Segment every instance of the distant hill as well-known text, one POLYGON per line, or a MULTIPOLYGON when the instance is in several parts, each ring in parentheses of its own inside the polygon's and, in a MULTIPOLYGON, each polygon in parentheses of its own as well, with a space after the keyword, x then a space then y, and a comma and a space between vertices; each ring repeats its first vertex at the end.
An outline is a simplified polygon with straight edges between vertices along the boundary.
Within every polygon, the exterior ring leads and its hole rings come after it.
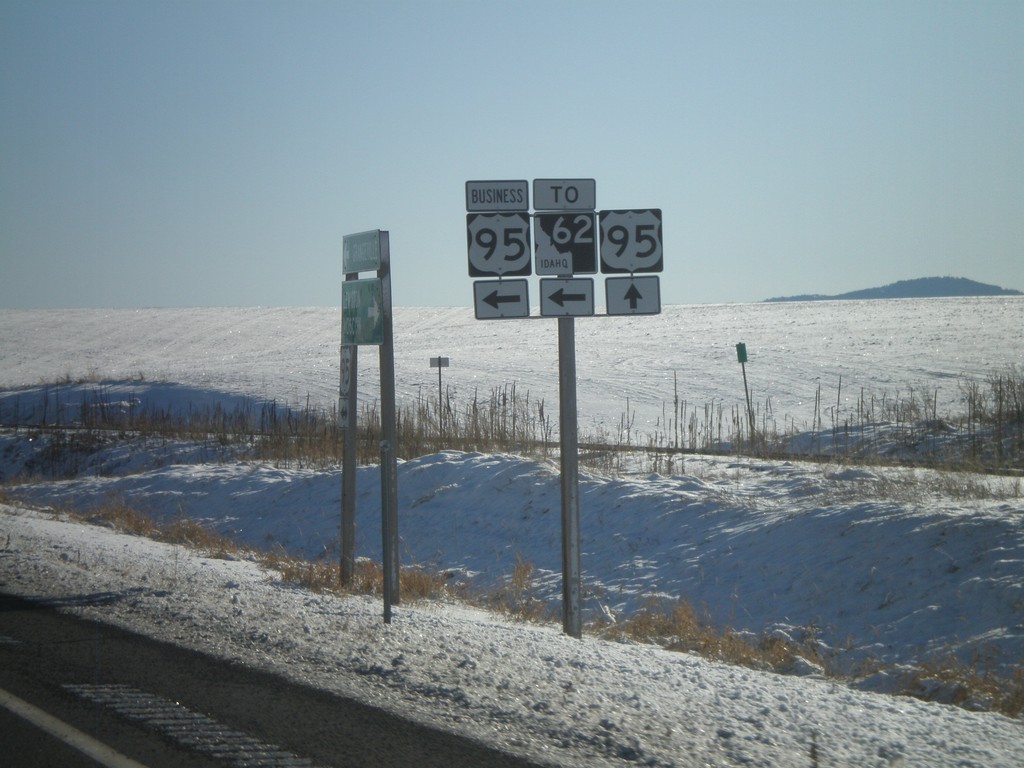
POLYGON ((964 278, 950 277, 930 277, 900 281, 881 287, 859 290, 836 295, 809 294, 765 299, 766 302, 879 299, 984 296, 999 296, 1024 295, 1021 291, 985 284, 964 278))

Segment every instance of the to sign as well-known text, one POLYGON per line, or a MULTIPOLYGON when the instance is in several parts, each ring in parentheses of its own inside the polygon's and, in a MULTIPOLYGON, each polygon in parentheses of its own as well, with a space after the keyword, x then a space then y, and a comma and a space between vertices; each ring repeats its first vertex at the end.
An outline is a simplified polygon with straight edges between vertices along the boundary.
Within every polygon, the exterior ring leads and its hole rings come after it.
POLYGON ((662 218, 660 209, 644 210, 615 210, 601 211, 599 215, 601 273, 661 272, 663 267, 662 232, 662 218))
POLYGON ((469 273, 470 277, 493 276, 515 276, 531 274, 530 225, 528 213, 495 213, 483 214, 469 213, 467 217, 467 228, 469 273))
POLYGON ((592 316, 594 312, 594 289, 593 280, 589 278, 567 279, 540 279, 541 302, 540 309, 542 316, 592 316))
POLYGON ((505 211, 527 211, 529 207, 529 186, 526 180, 515 180, 513 181, 466 181, 466 210, 470 212, 505 211))
POLYGON ((635 277, 614 277, 606 279, 606 310, 608 315, 651 315, 660 313, 660 284, 658 275, 635 277))
POLYGON ((382 282, 378 277, 373 279, 347 280, 342 283, 342 345, 357 345, 361 344, 376 345, 383 345, 383 328, 384 308, 382 282))
POLYGON ((596 209, 596 183, 594 179, 534 179, 534 207, 535 211, 556 210, 578 210, 589 211, 596 209))
POLYGON ((473 282, 476 319, 487 319, 525 317, 529 317, 528 280, 484 280, 473 282))
POLYGON ((595 214, 582 212, 565 214, 536 214, 534 227, 535 263, 537 275, 555 275, 590 274, 597 272, 596 260, 597 254, 595 232, 595 214))
POLYGON ((343 237, 343 272, 346 274, 378 270, 381 265, 380 230, 372 230, 343 237))

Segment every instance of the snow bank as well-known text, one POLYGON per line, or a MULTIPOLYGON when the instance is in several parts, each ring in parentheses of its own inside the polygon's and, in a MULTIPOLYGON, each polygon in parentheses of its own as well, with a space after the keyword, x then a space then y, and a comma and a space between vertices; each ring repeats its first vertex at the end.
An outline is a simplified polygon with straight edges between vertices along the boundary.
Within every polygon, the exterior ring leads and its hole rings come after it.
MULTIPOLYGON (((958 498, 956 477, 934 471, 847 467, 741 459, 691 458, 684 464, 688 474, 607 477, 585 472, 580 483, 582 577, 585 620, 632 613, 654 598, 687 601, 717 626, 811 644, 836 669, 849 674, 955 655, 965 662, 980 655, 998 672, 1008 677, 1024 654, 1024 517, 1018 481, 1004 478, 972 478, 980 497, 958 498)), ((243 461, 161 465, 165 458, 191 455, 196 445, 140 440, 103 447, 90 461, 105 474, 86 471, 74 479, 10 486, 7 494, 35 505, 86 510, 118 498, 163 522, 186 516, 255 548, 275 547, 309 558, 338 556, 340 471, 290 468, 243 461), (119 458, 128 457, 129 472, 117 472, 119 458)), ((401 463, 399 470, 399 530, 402 562, 448 573, 479 591, 492 591, 508 577, 518 557, 534 566, 533 597, 551 602, 556 611, 561 599, 560 498, 556 466, 520 456, 444 452, 401 463)), ((370 465, 357 470, 357 556, 381 560, 379 472, 370 465)), ((899 680, 887 673, 866 682, 876 689, 893 688, 899 680)), ((9 435, 6 456, 24 459, 16 442, 9 435)), ((46 436, 35 438, 36 450, 47 454, 46 436)))
POLYGON ((480 738, 509 751, 567 766, 625 765, 679 766, 698 765, 1016 766, 1024 763, 1024 724, 1000 716, 855 691, 823 681, 785 677, 726 666, 651 648, 568 638, 553 628, 511 623, 465 608, 435 604, 397 607, 392 625, 382 624, 379 606, 369 599, 311 595, 285 586, 252 562, 212 560, 188 550, 0 506, 0 576, 5 590, 50 601, 59 607, 223 657, 235 659, 456 732, 480 738))

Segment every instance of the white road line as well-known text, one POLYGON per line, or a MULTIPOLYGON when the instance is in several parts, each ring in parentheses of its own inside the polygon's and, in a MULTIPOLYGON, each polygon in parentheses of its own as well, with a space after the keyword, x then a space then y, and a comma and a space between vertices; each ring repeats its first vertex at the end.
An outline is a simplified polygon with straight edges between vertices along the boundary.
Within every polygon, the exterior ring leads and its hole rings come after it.
POLYGON ((33 705, 0 688, 0 705, 52 735, 66 744, 79 751, 108 768, 146 768, 144 765, 122 754, 33 705))
POLYGON ((204 715, 191 711, 179 703, 121 684, 98 685, 80 684, 65 684, 64 689, 98 704, 109 707, 123 716, 160 731, 187 748, 205 753, 238 766, 257 765, 267 768, 313 768, 313 762, 242 732, 231 729, 204 715))

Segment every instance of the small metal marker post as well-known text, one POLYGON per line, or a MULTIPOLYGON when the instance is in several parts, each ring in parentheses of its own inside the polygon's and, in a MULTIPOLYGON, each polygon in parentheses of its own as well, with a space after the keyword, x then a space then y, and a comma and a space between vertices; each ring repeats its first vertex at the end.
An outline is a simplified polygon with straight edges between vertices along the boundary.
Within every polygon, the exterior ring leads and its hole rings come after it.
POLYGON ((748 420, 750 432, 751 447, 754 443, 755 433, 755 425, 751 399, 745 371, 745 364, 747 361, 747 353, 745 343, 736 343, 737 358, 742 368, 745 393, 747 406, 748 420))
POLYGON ((443 440, 444 426, 444 422, 442 402, 442 368, 449 367, 449 358, 440 356, 430 358, 430 368, 438 368, 438 420, 440 436, 443 440))

